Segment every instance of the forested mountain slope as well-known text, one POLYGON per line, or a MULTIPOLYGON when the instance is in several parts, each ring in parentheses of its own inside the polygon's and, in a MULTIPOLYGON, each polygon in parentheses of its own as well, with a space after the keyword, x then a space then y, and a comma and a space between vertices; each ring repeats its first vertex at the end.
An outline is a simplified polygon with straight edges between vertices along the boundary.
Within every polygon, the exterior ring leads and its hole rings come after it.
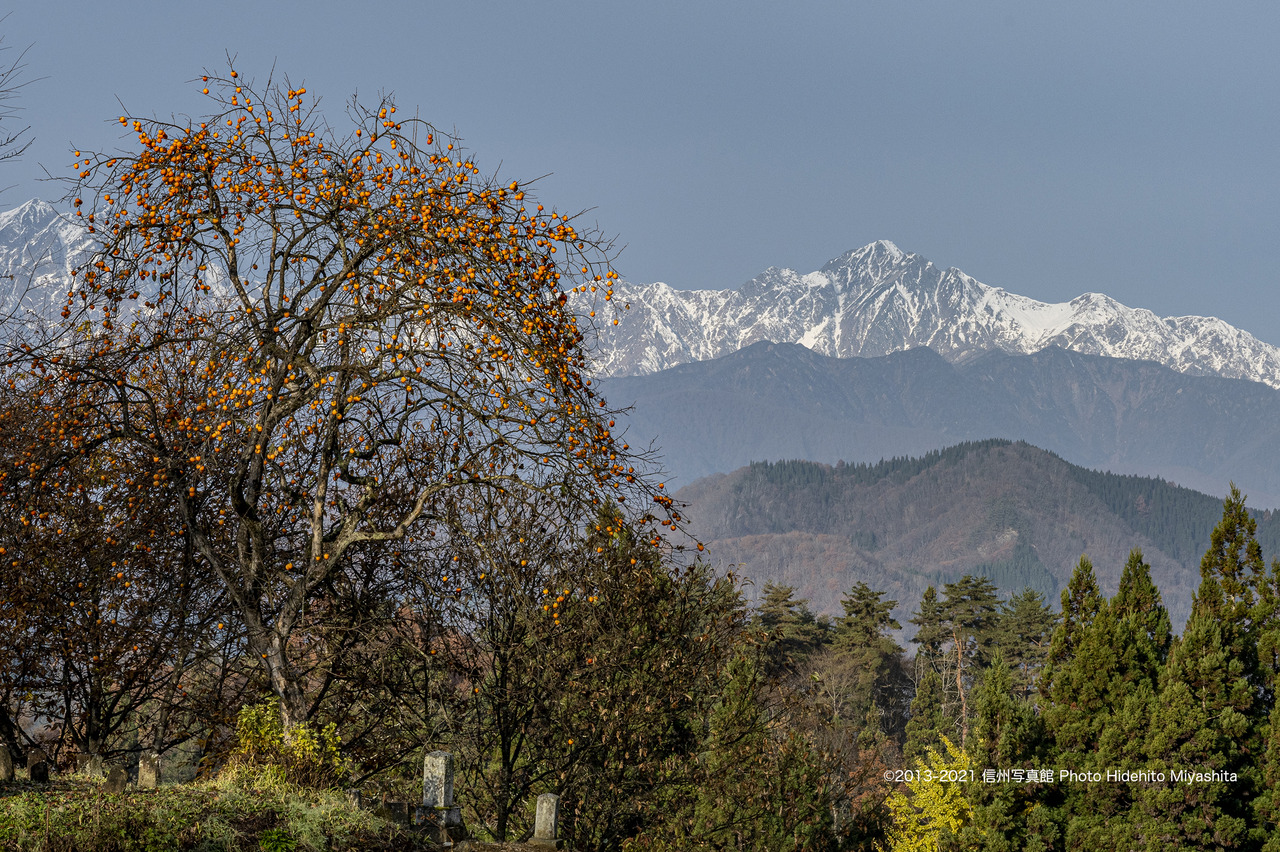
POLYGON ((834 464, 840 459, 870 463, 897 456, 915 456, 962 442, 995 438, 1024 440, 1086 467, 1157 477, 1222 497, 1233 480, 1259 507, 1280 507, 1280 391, 1257 382, 1211 376, 1188 376, 1153 363, 1047 349, 1027 356, 988 352, 956 364, 925 348, 874 358, 830 358, 798 345, 761 343, 714 360, 687 364, 650 375, 605 380, 602 387, 612 404, 634 406, 624 419, 633 447, 657 441, 665 468, 681 485, 712 473, 732 471, 753 461, 799 458, 834 464))
MULTIPOLYGON (((730 474, 707 477, 679 490, 677 498, 688 503, 692 531, 707 545, 712 561, 722 567, 733 565, 759 588, 766 582, 790 585, 819 612, 838 613, 840 598, 859 580, 899 601, 899 617, 909 616, 924 589, 971 574, 985 575, 1006 592, 1030 585, 1054 601, 1083 553, 1092 559, 1105 592, 1114 593, 1129 550, 1141 547, 1178 629, 1190 611, 1191 598, 1200 581, 1199 564, 1223 508, 1220 499, 1151 478, 1100 473, 1069 464, 1057 455, 1020 442, 992 440, 959 445, 915 459, 899 458, 877 464, 827 465, 802 461, 755 463, 730 474)), ((1280 553, 1280 512, 1259 513, 1259 537, 1268 559, 1280 553)))

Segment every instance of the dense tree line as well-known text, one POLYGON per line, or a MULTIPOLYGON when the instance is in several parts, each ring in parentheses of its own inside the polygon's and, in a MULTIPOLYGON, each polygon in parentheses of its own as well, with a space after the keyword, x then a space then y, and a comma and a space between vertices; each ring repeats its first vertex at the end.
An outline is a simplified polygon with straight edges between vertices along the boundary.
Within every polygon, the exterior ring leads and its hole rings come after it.
POLYGON ((1140 551, 1130 554, 1113 597, 1104 596, 1089 560, 1082 557, 1056 612, 1031 588, 1004 599, 990 579, 973 576, 926 591, 911 622, 916 627, 914 660, 888 640, 890 602, 858 583, 846 598, 846 617, 839 622, 817 618, 784 587, 768 586, 754 620, 772 636, 765 659, 811 707, 826 707, 825 726, 837 722, 827 678, 844 663, 859 676, 848 678, 844 706, 884 710, 851 726, 850 736, 884 735, 888 742, 889 783, 858 820, 884 849, 1277 849, 1276 781, 1280 780, 1280 714, 1274 698, 1280 665, 1280 560, 1265 564, 1255 521, 1233 488, 1210 535, 1191 618, 1177 636, 1140 551))

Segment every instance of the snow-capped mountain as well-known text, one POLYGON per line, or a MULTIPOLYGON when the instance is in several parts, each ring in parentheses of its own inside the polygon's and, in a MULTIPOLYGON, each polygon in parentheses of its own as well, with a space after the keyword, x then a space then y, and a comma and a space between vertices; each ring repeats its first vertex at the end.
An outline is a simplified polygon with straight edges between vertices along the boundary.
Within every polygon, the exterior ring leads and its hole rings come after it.
MULTIPOLYGON (((953 362, 990 350, 1026 355, 1053 346, 1082 353, 1156 362, 1184 373, 1249 379, 1280 388, 1280 350, 1214 317, 1159 317, 1147 310, 1130 308, 1103 294, 1087 293, 1063 304, 1047 304, 980 283, 956 268, 943 269, 886 241, 879 241, 832 260, 820 270, 802 275, 790 269, 769 268, 738 290, 676 290, 662 283, 643 285, 620 282, 614 286, 614 303, 630 305, 618 326, 602 322, 597 343, 597 365, 606 376, 640 375, 733 352, 756 342, 799 343, 819 353, 835 357, 876 356, 926 345, 953 362)), ((71 270, 86 259, 95 242, 82 225, 44 201, 32 200, 0 214, 0 317, 16 313, 37 324, 58 318, 72 282, 71 270)))
POLYGON ((919 255, 904 252, 889 241, 878 241, 832 260, 820 270, 802 275, 790 269, 769 268, 738 290, 676 290, 663 283, 640 285, 623 282, 614 286, 614 300, 630 305, 617 326, 603 324, 599 332, 597 362, 602 374, 616 376, 648 374, 686 362, 710 359, 761 341, 799 343, 819 353, 835 357, 874 356, 925 346, 955 362, 988 350, 1026 355, 1053 346, 1082 353, 1156 362, 1183 373, 1249 379, 1280 388, 1280 350, 1216 318, 1194 316, 1160 318, 1149 310, 1130 308, 1105 295, 1089 292, 1063 304, 1045 303, 985 285, 957 269, 942 269, 919 255))
POLYGON ((86 260, 93 245, 92 235, 79 223, 61 214, 51 204, 33 199, 13 209, 0 213, 0 315, 7 316, 15 312, 37 323, 59 317, 72 281, 71 271, 86 260))

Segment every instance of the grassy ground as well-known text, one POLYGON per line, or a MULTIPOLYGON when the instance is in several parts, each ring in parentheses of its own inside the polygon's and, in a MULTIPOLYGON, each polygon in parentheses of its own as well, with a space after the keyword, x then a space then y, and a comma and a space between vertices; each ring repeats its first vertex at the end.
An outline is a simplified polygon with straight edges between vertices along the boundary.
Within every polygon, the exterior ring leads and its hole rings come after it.
POLYGON ((298 789, 267 772, 226 772, 215 782, 163 786, 156 790, 130 791, 115 795, 103 794, 100 781, 77 777, 37 786, 22 780, 0 785, 0 849, 39 852, 317 852, 408 852, 433 848, 421 838, 351 804, 342 793, 298 789))

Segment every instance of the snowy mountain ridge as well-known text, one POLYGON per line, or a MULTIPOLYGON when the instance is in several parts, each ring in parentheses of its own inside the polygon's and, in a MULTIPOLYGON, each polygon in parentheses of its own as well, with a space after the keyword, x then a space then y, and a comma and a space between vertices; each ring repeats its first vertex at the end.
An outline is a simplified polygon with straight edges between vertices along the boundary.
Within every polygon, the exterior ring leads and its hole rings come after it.
POLYGON ((95 242, 82 224, 60 214, 51 204, 33 199, 15 208, 0 213, 0 316, 16 315, 31 325, 37 325, 59 317, 72 283, 72 271, 87 259, 95 242))
MULTIPOLYGON (((804 274, 772 266, 737 290, 677 290, 663 283, 640 285, 622 281, 614 285, 614 302, 630 304, 617 326, 602 322, 596 342, 597 368, 605 376, 641 375, 734 352, 756 342, 797 343, 832 357, 876 356, 925 345, 954 362, 989 350, 1026 355, 1053 346, 1082 353, 1156 362, 1183 373, 1248 379, 1280 388, 1280 350, 1214 317, 1159 317, 1145 309, 1130 308, 1105 295, 1089 292, 1061 305, 1045 303, 983 284, 955 268, 944 269, 887 241, 878 241, 833 259, 820 270, 804 274)), ((95 241, 82 225, 44 201, 32 200, 0 214, 0 316, 13 315, 34 327, 59 317, 72 284, 71 271, 88 258, 95 241)))
POLYGON ((605 376, 641 375, 733 352, 758 341, 799 344, 832 357, 877 356, 925 345, 954 362, 991 350, 1027 355, 1049 347, 1131 360, 1155 361, 1183 373, 1248 379, 1280 388, 1280 349, 1211 316, 1160 317, 1148 310, 1129 307, 1101 293, 1086 293, 1066 303, 1050 304, 986 285, 954 268, 944 269, 883 239, 835 258, 818 271, 805 274, 772 266, 737 290, 677 290, 665 284, 615 284, 614 299, 629 306, 618 326, 606 325, 599 330, 596 365, 605 376))

